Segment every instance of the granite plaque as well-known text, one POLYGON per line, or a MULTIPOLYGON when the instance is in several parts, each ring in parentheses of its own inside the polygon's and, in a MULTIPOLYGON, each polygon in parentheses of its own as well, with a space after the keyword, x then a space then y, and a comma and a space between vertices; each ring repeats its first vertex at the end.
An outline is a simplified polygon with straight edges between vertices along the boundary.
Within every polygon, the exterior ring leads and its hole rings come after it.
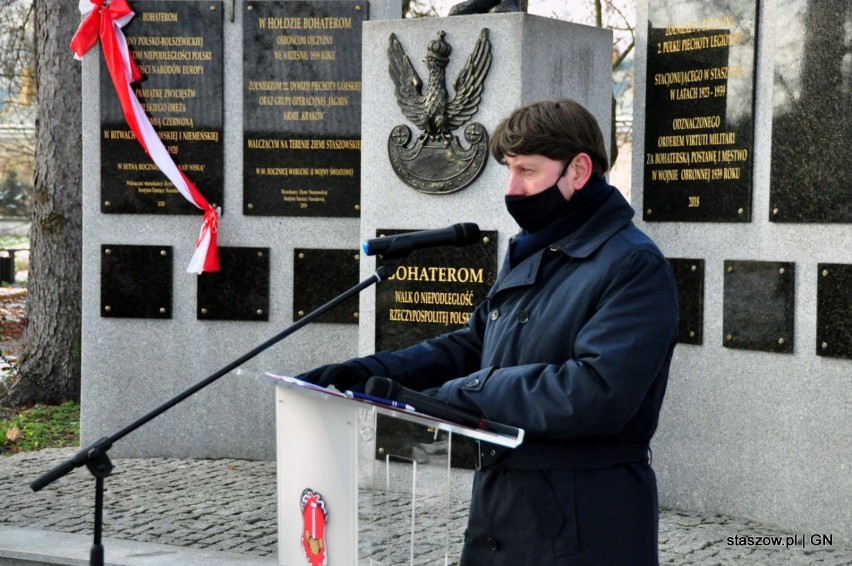
POLYGON ((852 264, 818 264, 817 311, 817 354, 821 356, 852 359, 852 264))
MULTIPOLYGON (((360 257, 358 249, 298 249, 294 250, 293 305, 293 319, 298 320, 359 283, 360 257)), ((328 323, 346 323, 357 324, 359 319, 359 297, 354 295, 313 322, 328 323)))
POLYGON ((171 246, 155 246, 103 244, 101 248, 101 317, 170 319, 172 315, 173 262, 171 246))
POLYGON ((722 4, 700 0, 681 0, 674 2, 651 2, 649 8, 649 26, 646 87, 643 216, 645 221, 746 222, 751 221, 754 68, 756 27, 756 0, 722 4))
MULTIPOLYGON (((222 3, 217 1, 171 1, 138 0, 132 4, 136 15, 124 29, 130 51, 143 75, 143 80, 133 85, 135 93, 169 154, 209 203, 221 206, 223 194, 223 28, 222 3)), ((186 199, 146 153, 127 124, 112 81, 102 58, 100 77, 101 149, 101 212, 106 213, 203 214, 186 199)))
POLYGON ((757 350, 780 353, 792 353, 794 344, 794 274, 795 264, 790 262, 770 262, 725 260, 724 265, 723 318, 724 346, 737 349, 757 350))
POLYGON ((197 320, 207 320, 269 321, 269 260, 270 248, 238 247, 219 247, 220 271, 203 273, 197 279, 197 320))
MULTIPOLYGON (((480 243, 462 247, 446 247, 418 250, 405 259, 394 275, 378 285, 376 293, 376 350, 396 350, 457 329, 465 325, 474 308, 483 300, 496 279, 497 261, 497 231, 482 231, 480 243)), ((390 236, 413 230, 379 230, 376 236, 390 236)))
POLYGON ((699 345, 703 343, 704 280, 705 264, 704 259, 671 258, 667 259, 674 273, 678 292, 679 318, 679 342, 699 345))
POLYGON ((784 32, 774 34, 774 67, 772 143, 769 220, 777 222, 820 223, 852 223, 852 161, 849 154, 849 142, 852 137, 852 69, 850 65, 850 35, 852 28, 852 4, 847 0, 777 0, 777 14, 796 14, 783 19, 784 32))
POLYGON ((360 215, 361 25, 368 17, 368 2, 342 1, 246 1, 243 28, 244 51, 243 112, 244 128, 243 155, 243 214, 268 216, 356 217, 360 215))

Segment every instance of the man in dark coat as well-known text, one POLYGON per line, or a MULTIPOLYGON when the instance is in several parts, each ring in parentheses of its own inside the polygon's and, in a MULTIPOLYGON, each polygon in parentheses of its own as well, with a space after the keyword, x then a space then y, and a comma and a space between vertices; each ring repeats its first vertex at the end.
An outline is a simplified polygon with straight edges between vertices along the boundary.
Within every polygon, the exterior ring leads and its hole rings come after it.
POLYGON ((602 132, 592 114, 570 98, 531 104, 514 111, 493 133, 490 151, 509 171, 505 205, 523 230, 512 239, 495 284, 464 328, 396 352, 385 352, 315 369, 299 377, 325 386, 351 387, 373 375, 389 377, 414 390, 437 388, 437 399, 527 431, 525 441, 516 451, 482 445, 480 469, 475 472, 471 507, 461 560, 462 566, 577 565, 644 565, 657 563, 658 506, 655 477, 650 465, 648 445, 656 429, 677 334, 677 303, 674 279, 662 252, 631 221, 634 212, 621 194, 606 182, 607 160, 602 132))

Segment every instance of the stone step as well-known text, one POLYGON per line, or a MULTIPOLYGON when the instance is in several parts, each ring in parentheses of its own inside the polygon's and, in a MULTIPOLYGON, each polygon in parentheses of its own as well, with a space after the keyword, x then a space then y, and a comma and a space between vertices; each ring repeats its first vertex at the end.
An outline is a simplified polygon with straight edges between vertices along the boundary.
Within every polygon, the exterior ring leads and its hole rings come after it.
MULTIPOLYGON (((71 534, 37 529, 0 526, 0 566, 43 566, 47 565, 88 566, 93 539, 92 535, 71 534)), ((223 552, 109 538, 103 538, 104 566, 277 566, 276 557, 262 557, 223 552)))

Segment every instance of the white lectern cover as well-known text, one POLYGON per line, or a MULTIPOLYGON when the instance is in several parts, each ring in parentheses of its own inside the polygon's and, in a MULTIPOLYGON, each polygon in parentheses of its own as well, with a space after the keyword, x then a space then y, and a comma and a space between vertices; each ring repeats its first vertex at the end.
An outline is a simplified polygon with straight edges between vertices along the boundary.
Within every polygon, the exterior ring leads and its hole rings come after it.
POLYGON ((414 412, 354 398, 340 392, 321 388, 290 378, 265 374, 277 382, 277 442, 279 565, 344 566, 362 565, 379 566, 456 564, 467 515, 465 507, 457 502, 468 497, 472 472, 450 466, 454 435, 514 448, 523 442, 523 430, 501 426, 501 434, 466 427, 414 412))

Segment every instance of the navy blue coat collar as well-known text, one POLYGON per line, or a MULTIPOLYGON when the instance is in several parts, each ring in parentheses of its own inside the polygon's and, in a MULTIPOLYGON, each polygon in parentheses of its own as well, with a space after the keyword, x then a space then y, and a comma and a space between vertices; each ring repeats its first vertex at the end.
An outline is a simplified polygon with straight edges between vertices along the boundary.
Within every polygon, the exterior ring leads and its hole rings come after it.
POLYGON ((574 233, 567 236, 549 246, 551 250, 559 250, 569 257, 585 258, 591 255, 606 241, 625 226, 629 225, 635 213, 620 192, 616 190, 597 212, 574 233))
POLYGON ((575 232, 553 243, 543 250, 536 252, 512 269, 507 252, 503 265, 490 295, 499 290, 534 284, 545 250, 560 251, 568 257, 585 258, 590 256, 605 242, 620 230, 630 224, 635 213, 619 191, 615 190, 599 210, 575 232))

